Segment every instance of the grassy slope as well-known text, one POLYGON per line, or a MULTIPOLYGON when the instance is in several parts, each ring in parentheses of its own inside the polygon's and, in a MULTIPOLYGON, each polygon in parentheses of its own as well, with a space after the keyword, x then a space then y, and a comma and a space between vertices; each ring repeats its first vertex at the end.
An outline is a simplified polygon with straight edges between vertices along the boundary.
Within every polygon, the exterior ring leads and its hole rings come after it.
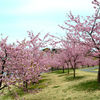
POLYGON ((91 69, 91 71, 98 71, 98 68, 94 68, 96 69, 91 69))
MULTIPOLYGON (((24 95, 23 93, 20 99, 21 100, 23 99, 21 98, 26 98, 26 100, 99 100, 100 98, 100 85, 97 85, 97 73, 93 73, 85 72, 77 70, 76 73, 76 77, 77 78, 73 79, 73 72, 72 72, 68 75, 69 74, 65 73, 64 74, 59 72, 58 74, 58 72, 54 73, 55 72, 51 73, 43 73, 42 75, 43 79, 39 82, 40 85, 38 86, 37 84, 35 87, 42 88, 42 92, 41 90, 40 92, 35 94, 36 95, 30 94, 26 94, 24 95), (47 83, 47 85, 44 84, 47 83)), ((12 99, 8 97, 2 98, 5 96, 2 96, 0 100, 10 100, 12 99)), ((32 87, 33 89, 34 87, 34 86, 32 87)))

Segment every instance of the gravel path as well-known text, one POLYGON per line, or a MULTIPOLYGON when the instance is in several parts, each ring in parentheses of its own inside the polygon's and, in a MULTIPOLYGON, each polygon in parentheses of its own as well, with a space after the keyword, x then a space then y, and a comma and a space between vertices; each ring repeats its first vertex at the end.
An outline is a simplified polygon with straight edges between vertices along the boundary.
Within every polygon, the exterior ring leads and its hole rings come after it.
POLYGON ((89 68, 83 69, 78 69, 81 71, 91 72, 94 73, 98 73, 98 71, 91 71, 91 69, 93 69, 100 68, 98 66, 96 67, 89 68))

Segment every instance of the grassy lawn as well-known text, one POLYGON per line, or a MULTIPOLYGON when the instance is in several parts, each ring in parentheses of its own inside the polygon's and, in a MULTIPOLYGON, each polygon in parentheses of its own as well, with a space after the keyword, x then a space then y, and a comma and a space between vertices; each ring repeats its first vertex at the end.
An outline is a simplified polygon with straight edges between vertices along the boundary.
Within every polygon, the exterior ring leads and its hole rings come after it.
POLYGON ((98 71, 98 68, 94 68, 96 69, 91 69, 91 71, 98 71))
MULTIPOLYGON (((30 87, 32 89, 36 88, 40 88, 43 90, 38 92, 40 93, 36 93, 35 95, 27 93, 26 94, 24 93, 20 90, 17 91, 19 91, 21 96, 20 99, 21 100, 23 99, 21 98, 25 98, 25 100, 99 100, 100 98, 100 84, 97 84, 97 73, 93 73, 85 72, 77 70, 76 71, 76 77, 74 80, 73 75, 73 74, 72 70, 68 76, 67 71, 64 73, 62 73, 62 70, 58 70, 60 71, 56 71, 49 73, 43 73, 42 75, 43 79, 40 80, 38 84, 35 85, 30 87), (47 85, 44 84, 47 83, 47 85)), ((0 96, 0 100, 14 100, 9 97, 9 94, 5 96, 0 96)))

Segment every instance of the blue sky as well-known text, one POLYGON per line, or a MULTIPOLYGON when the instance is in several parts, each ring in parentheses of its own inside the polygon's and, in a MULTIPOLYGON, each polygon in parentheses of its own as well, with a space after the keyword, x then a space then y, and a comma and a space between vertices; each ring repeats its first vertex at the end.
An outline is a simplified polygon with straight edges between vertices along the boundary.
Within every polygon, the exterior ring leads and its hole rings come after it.
MULTIPOLYGON (((36 35, 39 32, 41 32, 41 38, 43 38, 43 37, 46 33, 50 32, 50 34, 57 35, 56 33, 58 33, 58 36, 63 36, 65 33, 66 32, 59 27, 58 28, 58 24, 63 25, 64 25, 64 21, 67 20, 66 14, 71 10, 74 15, 79 15, 77 14, 84 16, 90 15, 94 13, 93 5, 91 4, 92 0, 0 0, 0 35, 1 33, 3 34, 2 38, 4 38, 7 36, 9 36, 8 41, 8 43, 12 43, 16 41, 17 40, 21 41, 22 40, 27 37, 28 37, 28 35, 27 31, 34 31, 32 32, 36 35)), ((1 39, 1 35, 0 37, 1 39)))

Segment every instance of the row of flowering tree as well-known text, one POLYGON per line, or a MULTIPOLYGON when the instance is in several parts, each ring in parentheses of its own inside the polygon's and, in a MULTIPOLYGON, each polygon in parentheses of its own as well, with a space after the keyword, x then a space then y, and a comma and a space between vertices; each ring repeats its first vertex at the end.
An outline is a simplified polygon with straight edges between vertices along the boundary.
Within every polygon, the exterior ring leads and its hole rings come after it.
POLYGON ((51 43, 51 44, 57 46, 55 45, 59 43, 62 45, 59 47, 64 48, 59 50, 58 49, 58 53, 53 54, 53 59, 56 59, 52 61, 56 62, 54 63, 57 65, 53 67, 61 66, 63 70, 63 74, 64 72, 65 67, 64 69, 65 66, 68 70, 68 75, 69 73, 69 68, 72 68, 74 73, 74 79, 75 77, 75 69, 78 68, 83 65, 86 66, 93 66, 91 65, 95 63, 94 62, 96 62, 95 64, 97 65, 97 60, 93 60, 93 57, 88 57, 87 54, 91 49, 91 48, 85 45, 82 45, 73 41, 73 38, 71 41, 71 39, 69 40, 66 35, 66 40, 58 37, 53 36, 49 34, 49 36, 53 37, 54 39, 56 38, 57 38, 61 41, 56 42, 53 40, 51 43))
MULTIPOLYGON (((55 60, 59 63, 59 64, 63 66, 65 62, 66 63, 68 67, 69 66, 73 68, 74 74, 74 78, 75 76, 75 68, 80 66, 82 65, 90 67, 89 66, 99 65, 98 78, 97 82, 98 81, 100 84, 100 30, 99 32, 100 26, 100 22, 97 21, 100 19, 99 13, 100 7, 100 3, 96 0, 95 0, 91 3, 95 4, 95 6, 97 6, 96 10, 94 15, 91 16, 93 17, 87 16, 86 15, 87 19, 84 19, 82 16, 83 20, 81 21, 79 14, 76 18, 70 11, 70 14, 68 16, 69 20, 66 20, 65 23, 67 26, 68 27, 64 27, 59 25, 62 29, 66 30, 66 36, 64 38, 60 38, 49 34, 49 36, 51 36, 53 40, 52 41, 50 44, 54 46, 52 47, 57 47, 56 43, 57 44, 61 44, 61 48, 65 48, 58 54, 60 55, 56 54, 53 56, 58 59, 55 60), (55 39, 61 40, 59 41, 55 41, 55 39), (96 60, 92 60, 95 58, 96 58, 96 60), (56 57, 57 56, 59 57, 56 57)), ((64 70, 64 67, 63 68, 64 70)))
MULTIPOLYGON (((69 19, 65 21, 65 23, 66 27, 61 26, 59 25, 62 29, 66 30, 66 38, 68 42, 77 44, 84 46, 86 47, 84 48, 83 49, 84 52, 86 49, 86 52, 88 48, 92 49, 90 50, 91 52, 86 53, 87 55, 85 56, 95 57, 97 60, 97 65, 99 65, 98 75, 97 82, 100 83, 100 21, 99 23, 100 17, 100 12, 99 14, 100 8, 100 3, 96 0, 95 0, 92 2, 95 6, 93 7, 97 10, 95 10, 95 14, 91 16, 86 16, 86 19, 82 17, 83 19, 82 21, 79 15, 75 17, 70 11, 70 15, 69 13, 68 16, 69 19)), ((74 62, 74 57, 73 60, 74 62)))
MULTIPOLYGON (((66 63, 68 70, 70 66, 71 67, 73 68, 74 76, 75 78, 75 69, 80 66, 83 65, 90 65, 92 61, 94 61, 95 64, 93 65, 99 64, 98 79, 98 83, 100 83, 100 22, 96 21, 100 19, 99 12, 99 7, 100 3, 96 0, 94 0, 93 3, 94 4, 97 6, 95 14, 95 15, 91 16, 93 17, 87 16, 87 19, 84 19, 84 17, 82 22, 81 23, 79 14, 76 18, 70 11, 70 14, 68 16, 69 20, 65 21, 65 23, 67 26, 67 28, 65 27, 60 26, 61 28, 66 30, 67 31, 66 34, 65 39, 63 38, 56 37, 49 34, 52 38, 51 45, 55 48, 57 43, 61 44, 61 48, 63 48, 57 53, 46 52, 46 53, 39 49, 47 47, 46 44, 46 43, 51 40, 45 40, 45 39, 48 35, 47 33, 43 40, 40 39, 39 36, 40 33, 35 36, 34 35, 33 33, 29 32, 29 40, 25 40, 25 39, 22 41, 21 42, 17 41, 17 44, 7 44, 7 38, 1 40, 0 43, 0 90, 4 90, 5 87, 7 87, 9 91, 14 92, 12 91, 11 90, 11 85, 16 86, 19 88, 23 88, 23 90, 28 90, 28 85, 35 82, 39 82, 37 81, 42 78, 40 77, 41 73, 41 72, 48 71, 51 67, 55 67, 62 66, 63 68, 63 73, 64 71, 64 64, 66 63), (61 41, 56 42, 53 38, 59 39, 61 41), (95 60, 97 61, 92 60, 94 56, 97 59, 95 60), (71 24, 74 22, 75 22, 75 24, 71 24), (89 60, 88 58, 89 56, 89 60)), ((17 98, 17 94, 15 92, 15 94, 17 98)))

